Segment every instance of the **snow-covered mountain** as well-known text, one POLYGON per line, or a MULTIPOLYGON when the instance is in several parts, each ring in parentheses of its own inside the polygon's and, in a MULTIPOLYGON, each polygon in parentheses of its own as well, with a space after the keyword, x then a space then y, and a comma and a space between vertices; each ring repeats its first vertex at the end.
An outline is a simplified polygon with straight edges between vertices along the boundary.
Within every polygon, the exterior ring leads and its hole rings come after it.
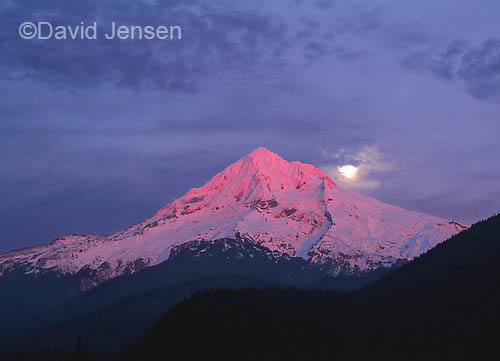
POLYGON ((270 250, 274 257, 301 257, 331 274, 364 272, 390 266, 401 260, 410 260, 465 228, 458 223, 415 212, 405 210, 347 190, 339 186, 325 173, 312 165, 287 161, 264 148, 259 148, 223 170, 202 187, 193 189, 158 211, 153 217, 139 224, 130 226, 112 236, 74 235, 60 237, 48 244, 28 248, 0 255, 0 275, 10 270, 20 270, 27 274, 37 274, 49 271, 69 275, 84 271, 88 274, 84 290, 120 275, 135 272, 142 268, 159 264, 169 258, 171 251, 189 242, 210 241, 224 239, 246 239, 270 250))

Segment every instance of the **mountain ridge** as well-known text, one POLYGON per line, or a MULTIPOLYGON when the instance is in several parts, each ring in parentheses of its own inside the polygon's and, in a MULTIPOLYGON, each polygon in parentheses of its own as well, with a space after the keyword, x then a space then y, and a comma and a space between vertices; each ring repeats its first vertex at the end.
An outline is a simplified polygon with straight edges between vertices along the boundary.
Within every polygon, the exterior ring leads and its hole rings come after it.
POLYGON ((454 222, 402 209, 350 191, 339 186, 324 172, 312 165, 295 161, 289 162, 265 148, 260 147, 218 173, 202 186, 191 190, 159 210, 151 218, 109 236, 89 235, 71 235, 58 237, 50 243, 10 252, 0 255, 0 275, 15 269, 30 274, 51 271, 63 274, 74 274, 87 269, 92 276, 81 281, 81 290, 85 291, 119 275, 137 272, 145 267, 156 265, 168 259, 173 247, 195 240, 210 241, 241 236, 267 248, 277 255, 287 257, 300 257, 323 268, 330 275, 363 273, 390 266, 401 260, 410 260, 467 227, 454 222))

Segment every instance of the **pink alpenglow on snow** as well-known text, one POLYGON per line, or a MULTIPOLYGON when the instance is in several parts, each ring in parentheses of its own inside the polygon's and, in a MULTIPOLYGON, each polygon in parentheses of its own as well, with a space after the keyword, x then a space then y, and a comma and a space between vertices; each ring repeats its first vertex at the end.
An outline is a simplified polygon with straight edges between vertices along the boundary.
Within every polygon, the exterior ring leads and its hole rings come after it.
POLYGON ((72 274, 87 266, 98 274, 93 286, 127 272, 135 272, 141 268, 158 264, 168 259, 172 248, 189 241, 235 238, 237 234, 268 248, 277 254, 287 257, 301 257, 313 263, 320 264, 334 275, 341 271, 358 272, 370 271, 382 267, 389 267, 399 260, 411 260, 467 227, 454 222, 399 208, 353 192, 339 186, 325 173, 313 165, 287 161, 265 148, 259 148, 216 175, 204 186, 193 189, 158 211, 152 218, 110 236, 74 235, 60 237, 50 243, 0 255, 0 274, 11 268, 23 267, 26 273, 35 273, 49 269, 72 274))

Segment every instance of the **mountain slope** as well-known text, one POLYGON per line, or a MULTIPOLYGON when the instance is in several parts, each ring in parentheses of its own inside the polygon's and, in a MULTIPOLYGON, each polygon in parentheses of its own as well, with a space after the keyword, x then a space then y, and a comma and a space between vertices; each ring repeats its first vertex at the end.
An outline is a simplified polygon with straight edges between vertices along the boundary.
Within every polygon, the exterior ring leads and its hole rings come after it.
POLYGON ((410 260, 466 227, 453 222, 391 206, 340 187, 323 172, 314 166, 297 162, 289 162, 264 148, 259 148, 216 175, 206 185, 191 190, 162 209, 149 219, 110 236, 74 235, 60 237, 48 244, 29 248, 0 255, 0 275, 14 271, 37 275, 50 272, 66 275, 81 274, 79 289, 85 291, 119 275, 134 273, 145 267, 156 265, 168 259, 173 247, 191 241, 208 241, 241 236, 269 249, 277 255, 285 257, 300 257, 319 265, 329 274, 356 274, 390 266, 401 260, 410 260))
POLYGON ((466 305, 473 302, 479 297, 484 304, 498 300, 500 293, 500 274, 497 263, 500 258, 500 214, 486 220, 476 223, 469 229, 456 235, 409 263, 359 291, 359 297, 367 296, 381 304, 417 304, 421 306, 426 303, 435 307, 439 304, 447 308, 450 298, 456 304, 466 305), (425 289, 425 293, 420 292, 425 289))
POLYGON ((35 348, 51 346, 64 349, 70 348, 78 335, 85 336, 89 349, 104 348, 110 351, 127 343, 127 338, 142 333, 148 325, 170 306, 175 299, 162 296, 158 298, 158 289, 174 289, 187 290, 182 295, 209 287, 242 287, 240 280, 259 280, 260 284, 316 288, 319 282, 329 288, 341 290, 358 288, 373 281, 388 271, 384 269, 364 277, 336 277, 324 283, 325 274, 318 265, 312 264, 299 257, 288 258, 273 254, 269 249, 244 238, 239 237, 235 239, 222 239, 211 241, 191 241, 174 247, 168 260, 157 265, 145 268, 135 273, 118 276, 83 293, 77 293, 75 289, 79 274, 58 279, 54 273, 24 275, 20 273, 6 273, 0 280, 0 340, 11 346, 20 344, 22 349, 29 345, 35 348), (131 299, 147 303, 151 298, 164 300, 157 308, 151 307, 141 311, 143 322, 135 324, 128 321, 137 318, 127 313, 136 306, 123 307, 124 300, 131 299), (101 324, 110 309, 115 319, 124 318, 102 329, 101 324), (115 330, 117 334, 108 342, 103 342, 102 338, 115 330), (128 330, 121 330, 118 325, 129 322, 128 330), (67 292, 73 288, 73 294, 67 292))
MULTIPOLYGON (((49 323, 24 334, 20 337, 9 339, 7 346, 0 343, 1 348, 11 350, 18 348, 26 350, 45 348, 61 350, 72 350, 77 337, 82 337, 89 351, 116 352, 130 345, 148 329, 169 307, 196 292, 202 290, 222 288, 231 288, 235 289, 251 287, 278 286, 286 286, 268 279, 240 276, 233 276, 221 278, 207 278, 171 284, 134 295, 120 298, 115 302, 106 306, 98 307, 89 312, 80 313, 58 322, 54 319, 49 323)), ((87 300, 85 296, 79 299, 62 306, 71 308, 83 304, 87 300)))
POLYGON ((500 271, 497 264, 500 254, 500 216, 496 216, 475 225, 360 291, 350 294, 340 294, 329 291, 307 291, 274 289, 216 290, 199 293, 172 308, 135 344, 124 355, 125 360, 155 360, 168 343, 170 357, 182 356, 186 360, 205 358, 251 360, 302 360, 306 359, 323 360, 337 359, 346 360, 382 359, 387 360, 458 360, 497 359, 500 353, 497 348, 500 295, 500 271), (196 339, 197 348, 188 347, 196 339))

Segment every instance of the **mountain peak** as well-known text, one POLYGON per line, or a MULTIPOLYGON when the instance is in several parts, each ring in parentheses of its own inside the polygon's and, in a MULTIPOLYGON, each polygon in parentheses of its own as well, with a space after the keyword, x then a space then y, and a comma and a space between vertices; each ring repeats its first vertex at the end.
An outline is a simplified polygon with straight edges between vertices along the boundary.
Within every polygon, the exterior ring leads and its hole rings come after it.
POLYGON ((277 158, 283 160, 280 156, 264 147, 259 147, 246 156, 253 159, 264 159, 277 158))
POLYGON ((255 167, 260 168, 269 168, 269 167, 273 168, 280 165, 285 166, 290 164, 290 163, 278 155, 263 147, 259 147, 242 159, 248 159, 255 167))

